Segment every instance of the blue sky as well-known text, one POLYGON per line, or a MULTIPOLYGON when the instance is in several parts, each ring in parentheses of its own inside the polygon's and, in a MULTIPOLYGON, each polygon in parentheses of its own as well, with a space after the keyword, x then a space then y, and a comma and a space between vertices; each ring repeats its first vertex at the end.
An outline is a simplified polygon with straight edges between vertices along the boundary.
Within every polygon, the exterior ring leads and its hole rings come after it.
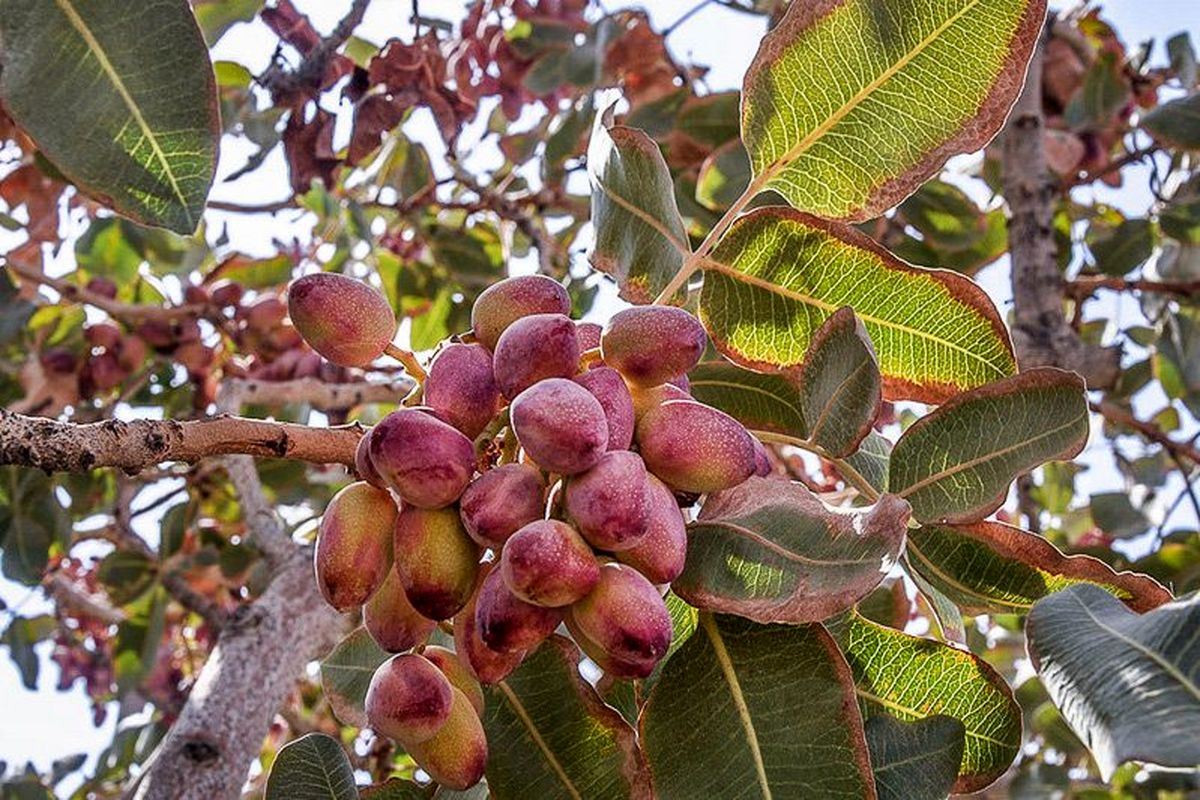
MULTIPOLYGON (((25 692, 6 651, 0 654, 0 758, 18 766, 30 759, 43 770, 56 758, 76 752, 95 753, 111 740, 116 709, 102 729, 93 728, 88 703, 79 687, 61 694, 53 689, 58 669, 47 661, 48 647, 42 646, 43 668, 38 692, 25 692)), ((715 89, 737 87, 765 26, 761 20, 714 5, 677 30, 668 42, 678 58, 711 65, 708 82, 715 89)), ((1128 0, 1112 3, 1105 11, 1129 44, 1153 38, 1157 41, 1156 60, 1163 60, 1162 42, 1175 31, 1190 30, 1194 40, 1200 40, 1200 3, 1195 0, 1128 0)), ((288 193, 286 173, 278 153, 262 169, 235 184, 217 184, 212 197, 251 203, 279 199, 288 193)), ((243 61, 256 73, 263 69, 275 43, 260 24, 235 27, 218 47, 216 57, 243 61)), ((359 35, 380 44, 391 36, 408 36, 409 0, 374 0, 359 35)), ((266 252, 272 235, 290 234, 296 223, 219 215, 220 222, 229 222, 232 241, 247 252, 266 252)), ((296 0, 296 5, 309 14, 322 32, 331 29, 349 4, 344 0, 296 0)), ((41 595, 0 580, 0 598, 26 615, 46 607, 41 595)), ((1120 488, 1119 479, 1108 464, 1106 452, 1098 451, 1086 457, 1097 465, 1089 474, 1089 491, 1120 488)), ((656 0, 645 4, 659 27, 670 23, 694 5, 695 0, 656 0)), ((1150 200, 1143 181, 1130 180, 1127 188, 1104 199, 1130 209, 1144 209, 1150 200)), ((1008 302, 1006 267, 999 265, 983 274, 980 280, 1003 310, 1008 302)), ((422 0, 421 9, 428 16, 459 20, 462 3, 457 0, 422 0)), ((223 154, 221 173, 228 174, 241 165, 248 152, 229 146, 223 154)), ((158 541, 153 519, 142 532, 150 541, 158 541)), ((1122 316, 1138 313, 1135 306, 1107 309, 1122 316)), ((1172 521, 1185 525, 1190 508, 1172 521)), ((606 0, 609 7, 622 7, 622 0, 606 0)), ((1145 402, 1151 407, 1161 400, 1150 397, 1145 402)), ((433 143, 428 133, 419 137, 433 143)))

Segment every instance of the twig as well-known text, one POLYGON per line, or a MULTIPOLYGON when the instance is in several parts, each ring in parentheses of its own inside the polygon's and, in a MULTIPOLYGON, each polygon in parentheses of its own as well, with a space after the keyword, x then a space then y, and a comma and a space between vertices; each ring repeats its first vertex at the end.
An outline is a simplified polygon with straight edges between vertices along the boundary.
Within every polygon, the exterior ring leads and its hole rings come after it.
POLYGON ((69 577, 61 572, 56 572, 46 578, 44 585, 46 591, 61 604, 87 616, 111 625, 123 622, 126 618, 125 613, 109 604, 102 599, 92 595, 73 582, 69 577))
POLYGON ((268 203, 254 204, 246 204, 229 201, 210 200, 207 204, 207 208, 217 210, 234 213, 258 214, 265 213, 273 214, 288 209, 297 208, 294 198, 289 198, 282 200, 268 203))
POLYGON ((300 64, 292 71, 272 69, 262 77, 261 82, 277 98, 289 97, 298 92, 319 87, 332 59, 362 21, 370 0, 353 0, 351 7, 332 32, 304 56, 300 64))
POLYGON ((251 379, 235 379, 230 381, 246 405, 280 406, 297 403, 305 403, 320 411, 348 409, 358 405, 370 403, 398 403, 412 390, 413 382, 405 377, 386 383, 359 382, 347 383, 327 383, 314 378, 303 378, 294 380, 273 382, 251 379))
POLYGON ((1159 147, 1153 145, 1127 153, 1110 162, 1102 168, 1093 172, 1082 172, 1064 181, 1064 189, 1068 190, 1075 187, 1092 183, 1110 174, 1117 172, 1134 163, 1139 162, 1158 151, 1159 147))
POLYGON ((10 260, 6 260, 6 266, 15 274, 27 280, 52 288, 68 302, 79 302, 101 309, 113 317, 128 320, 143 320, 174 321, 187 318, 200 318, 208 308, 204 305, 192 304, 173 306, 127 304, 94 292, 63 279, 46 276, 37 268, 10 260))
POLYGON ((1132 413, 1110 401, 1103 400, 1098 403, 1088 402, 1091 410, 1102 415, 1111 422, 1132 429, 1150 441, 1159 444, 1175 460, 1185 459, 1200 467, 1200 450, 1191 444, 1174 440, 1155 423, 1137 419, 1132 413))
POLYGON ((1085 298, 1102 289, 1117 291, 1142 291, 1176 295, 1186 298, 1200 297, 1200 280, 1164 281, 1088 275, 1079 277, 1067 284, 1065 290, 1067 295, 1077 300, 1085 298))
POLYGON ((661 35, 664 39, 698 13, 711 4, 714 0, 702 0, 694 5, 661 31, 661 35))

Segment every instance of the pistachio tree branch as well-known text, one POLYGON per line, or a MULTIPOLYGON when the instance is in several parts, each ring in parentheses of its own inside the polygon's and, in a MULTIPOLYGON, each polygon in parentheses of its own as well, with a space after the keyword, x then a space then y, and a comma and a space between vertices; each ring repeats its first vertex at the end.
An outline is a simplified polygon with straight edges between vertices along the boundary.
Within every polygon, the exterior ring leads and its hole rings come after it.
POLYGON ((20 465, 50 471, 84 472, 103 467, 115 467, 132 474, 160 463, 172 461, 195 462, 208 457, 238 454, 350 465, 363 430, 357 424, 327 428, 225 415, 197 420, 115 420, 81 424, 19 414, 0 408, 0 465, 20 465))
POLYGON ((245 405, 259 405, 275 407, 298 403, 306 403, 320 411, 347 409, 358 405, 370 403, 399 403, 412 389, 412 381, 405 377, 383 383, 361 382, 339 383, 327 383, 314 378, 305 378, 283 381, 265 381, 253 379, 234 379, 229 382, 235 386, 245 405))
POLYGON ((198 304, 171 305, 141 305, 124 303, 61 278, 48 277, 39 269, 30 265, 6 259, 5 266, 14 274, 25 280, 52 288, 67 301, 83 303, 104 311, 114 318, 145 321, 152 320, 166 322, 189 318, 200 318, 208 310, 206 306, 198 304))

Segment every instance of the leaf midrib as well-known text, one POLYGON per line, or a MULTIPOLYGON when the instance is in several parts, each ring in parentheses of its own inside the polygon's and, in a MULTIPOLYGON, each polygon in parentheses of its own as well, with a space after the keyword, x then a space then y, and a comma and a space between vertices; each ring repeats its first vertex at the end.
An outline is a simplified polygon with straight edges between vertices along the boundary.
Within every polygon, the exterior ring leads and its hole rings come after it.
POLYGON ((813 425, 808 438, 814 441, 819 441, 819 432, 827 422, 830 414, 848 385, 853 380, 865 369, 872 365, 869 359, 864 358, 860 363, 843 378, 835 389, 830 395, 828 402, 824 404, 816 421, 813 425))
POLYGON ((56 4, 79 34, 119 95, 150 145, 153 152, 160 163, 175 195, 179 201, 189 225, 196 223, 187 200, 182 191, 169 162, 156 136, 145 119, 140 109, 102 47, 84 20, 75 8, 72 0, 55 0, 56 4))
POLYGON ((782 171, 824 137, 842 120, 922 53, 971 10, 980 4, 981 0, 972 0, 936 28, 912 49, 867 84, 807 135, 769 166, 753 183, 761 190, 782 171))
MULTIPOLYGON (((741 281, 767 291, 828 312, 836 311, 842 304, 831 303, 752 275, 710 258, 701 259, 701 267, 721 273, 736 281, 741 281)), ((985 357, 947 339, 943 339, 921 330, 896 322, 865 313, 856 307, 854 312, 861 320, 910 335, 959 352, 966 356, 979 362, 999 377, 1007 377, 1009 373, 1005 370, 998 367, 985 357)))
MULTIPOLYGON (((945 573, 920 551, 912 536, 909 536, 906 543, 906 552, 910 555, 915 555, 920 562, 930 571, 934 573, 942 580, 966 595, 985 601, 989 604, 998 604, 1019 611, 1027 611, 1032 608, 1033 603, 1020 603, 1008 600, 1000 600, 963 584, 945 573)), ((1038 569, 1039 574, 1052 575, 1048 572, 1038 569)))
POLYGON ((734 666, 720 634, 711 615, 703 612, 699 620, 714 649, 714 653, 730 691, 751 752, 759 786, 764 800, 773 800, 771 787, 768 780, 755 726, 751 716, 734 666))
POLYGON ((691 255, 690 247, 686 246, 675 237, 665 224, 643 209, 627 200, 609 187, 606 182, 597 176, 596 183, 603 193, 623 209, 662 235, 685 259, 691 255))
POLYGON ((957 464, 952 467, 934 473, 895 493, 902 498, 906 498, 913 493, 947 477, 1001 457, 1061 432, 1077 424, 1081 419, 1086 421, 1087 415, 1086 410, 1085 413, 1049 430, 1043 432, 1020 442, 957 464))
POLYGON ((860 559, 835 559, 823 560, 803 555, 787 549, 781 545, 768 539, 761 534, 735 522, 720 520, 697 520, 697 527, 709 526, 728 529, 735 533, 743 536, 790 561, 819 567, 826 566, 836 567, 860 565, 864 562, 860 559))
POLYGON ((516 694, 506 682, 501 681, 497 685, 530 735, 534 742, 545 758, 547 762, 566 790, 574 800, 583 800, 582 796, 574 785, 567 773, 537 729, 527 711, 516 694))

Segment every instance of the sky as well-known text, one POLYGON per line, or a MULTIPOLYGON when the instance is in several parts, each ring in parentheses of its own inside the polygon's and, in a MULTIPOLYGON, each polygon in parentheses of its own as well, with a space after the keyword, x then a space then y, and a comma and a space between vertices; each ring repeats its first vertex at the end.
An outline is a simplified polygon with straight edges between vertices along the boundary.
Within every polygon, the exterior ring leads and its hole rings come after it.
MULTIPOLYGON (((77 752, 96 753, 111 741, 116 717, 115 708, 102 728, 93 727, 88 702, 79 685, 67 692, 54 691, 58 669, 48 661, 48 645, 41 646, 42 672, 38 692, 26 692, 6 651, 0 652, 0 760, 16 766, 31 761, 44 771, 54 759, 77 752)), ((667 44, 680 61, 709 64, 708 84, 715 90, 738 87, 765 28, 762 19, 732 11, 715 3, 674 31, 667 44)), ((1155 39, 1154 60, 1164 61, 1162 42, 1173 33, 1186 29, 1200 46, 1200 3, 1196 0, 1117 0, 1104 9, 1128 44, 1155 39)), ((243 164, 250 151, 226 138, 212 198, 246 203, 269 202, 285 197, 290 193, 283 158, 277 151, 260 170, 231 184, 222 180, 243 164)), ((296 218, 213 214, 212 236, 227 224, 230 238, 241 250, 253 254, 272 254, 271 235, 290 234, 296 228, 296 218)), ((266 65, 274 47, 274 37, 258 22, 234 27, 216 47, 213 58, 239 60, 258 75, 266 65)), ((358 35, 380 45, 392 36, 409 37, 410 0, 373 0, 358 35)), ((1120 478, 1111 467, 1106 447, 1094 437, 1082 460, 1093 465, 1087 476, 1089 492, 1121 488, 1120 478)), ((348 9, 349 0, 294 0, 322 32, 328 32, 348 9)), ((1144 210, 1151 200, 1142 176, 1134 175, 1120 192, 1107 192, 1101 199, 1133 212, 1144 210)), ((48 608, 40 593, 0 580, 0 599, 26 616, 48 608)), ((978 278, 1004 314, 1010 304, 1006 263, 986 269, 978 278)), ((657 28, 670 24, 695 4, 696 0, 654 0, 645 4, 657 28)), ((461 17, 461 0, 421 0, 421 14, 458 21, 461 17)), ((437 153, 440 144, 431 125, 417 123, 411 133, 437 153)), ((1104 310, 1127 321, 1140 313, 1131 300, 1117 306, 1110 300, 1104 310)), ((140 533, 153 544, 159 538, 154 519, 143 519, 140 533)), ((1170 521, 1177 525, 1189 524, 1190 509, 1185 505, 1170 521)), ((597 313, 616 307, 614 293, 606 292, 597 313)), ((1139 398, 1150 413, 1162 405, 1162 397, 1139 398)), ((491 155, 485 146, 472 165, 486 166, 491 155)), ((607 0, 602 4, 614 8, 626 5, 622 0, 607 0)), ((970 166, 971 158, 957 159, 951 167, 970 166)), ((64 272, 72 267, 65 259, 56 266, 64 272)))

